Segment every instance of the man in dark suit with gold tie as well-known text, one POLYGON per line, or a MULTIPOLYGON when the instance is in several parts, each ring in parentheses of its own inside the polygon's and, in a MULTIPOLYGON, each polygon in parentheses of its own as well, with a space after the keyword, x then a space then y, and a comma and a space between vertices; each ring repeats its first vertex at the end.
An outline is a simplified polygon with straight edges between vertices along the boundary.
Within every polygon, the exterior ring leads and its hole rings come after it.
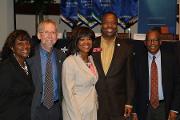
POLYGON ((99 77, 96 87, 97 91, 99 104, 98 115, 98 120, 122 120, 129 116, 132 110, 132 104, 134 93, 134 86, 133 65, 133 48, 124 40, 122 40, 118 37, 117 32, 118 31, 117 26, 117 21, 118 23, 117 16, 112 12, 106 12, 102 17, 102 29, 101 27, 102 36, 97 38, 95 42, 93 54, 94 60, 98 71, 99 77))

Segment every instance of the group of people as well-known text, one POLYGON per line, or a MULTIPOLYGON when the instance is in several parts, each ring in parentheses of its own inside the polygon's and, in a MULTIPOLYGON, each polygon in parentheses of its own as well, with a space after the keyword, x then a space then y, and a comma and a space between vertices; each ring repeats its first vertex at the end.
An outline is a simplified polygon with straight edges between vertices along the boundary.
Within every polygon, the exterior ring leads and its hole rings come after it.
POLYGON ((139 52, 133 44, 127 40, 122 40, 118 36, 118 20, 116 15, 112 12, 107 12, 102 17, 101 36, 96 38, 94 33, 89 27, 79 27, 73 31, 71 44, 68 56, 61 51, 53 47, 58 40, 57 35, 58 32, 56 23, 52 20, 48 19, 43 21, 39 24, 37 36, 40 41, 39 45, 32 47, 30 35, 24 30, 15 30, 9 35, 2 50, 2 61, 0 64, 0 119, 5 120, 125 120, 129 119, 136 120, 175 120, 180 110, 180 71, 178 67, 178 58, 173 49, 167 45, 163 46, 160 40, 160 34, 158 30, 153 29, 147 32, 142 51, 139 52))

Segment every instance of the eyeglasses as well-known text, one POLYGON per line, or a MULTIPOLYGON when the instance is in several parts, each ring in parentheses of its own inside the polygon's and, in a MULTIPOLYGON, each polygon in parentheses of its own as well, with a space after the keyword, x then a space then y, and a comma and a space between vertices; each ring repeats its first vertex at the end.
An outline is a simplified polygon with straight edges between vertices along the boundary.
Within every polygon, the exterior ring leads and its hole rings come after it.
POLYGON ((53 34, 51 35, 56 35, 58 33, 56 32, 51 32, 47 31, 43 31, 39 33, 44 33, 46 35, 53 34))

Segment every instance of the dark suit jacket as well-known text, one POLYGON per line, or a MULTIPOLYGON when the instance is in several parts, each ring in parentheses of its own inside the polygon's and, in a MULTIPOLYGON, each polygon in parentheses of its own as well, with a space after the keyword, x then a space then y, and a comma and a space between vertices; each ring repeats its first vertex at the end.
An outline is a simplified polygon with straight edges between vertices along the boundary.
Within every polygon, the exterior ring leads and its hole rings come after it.
MULTIPOLYGON (((34 113, 37 107, 40 106, 41 102, 42 95, 43 91, 42 74, 41 69, 41 65, 40 50, 40 46, 37 46, 35 49, 35 51, 34 56, 33 56, 27 60, 29 64, 31 69, 32 77, 35 88, 35 92, 33 97, 32 106, 32 118, 34 118, 34 113)), ((59 50, 54 48, 57 58, 57 69, 59 70, 57 70, 59 74, 58 73, 59 77, 58 75, 59 81, 58 79, 59 83, 59 87, 61 88, 59 88, 60 104, 62 99, 61 81, 61 72, 62 64, 65 58, 65 54, 59 50)))
MULTIPOLYGON (((96 66, 98 71, 99 77, 98 81, 96 85, 96 89, 97 91, 99 104, 98 115, 98 120, 121 120, 123 116, 125 104, 133 105, 132 104, 132 102, 134 94, 134 84, 133 65, 133 57, 134 55, 132 47, 130 46, 124 41, 117 38, 115 41, 115 47, 113 57, 111 62, 110 67, 106 75, 104 73, 101 61, 101 52, 94 52, 92 53, 94 60, 96 66)), ((95 43, 94 48, 100 48, 101 37, 100 39, 100 37, 96 39, 95 43)))
MULTIPOLYGON (((175 43, 175 53, 176 53, 179 65, 180 65, 180 41, 177 42, 175 43)), ((180 66, 179 66, 180 67, 180 66)))
MULTIPOLYGON (((161 51, 161 57, 162 77, 162 83, 164 99, 165 100, 166 114, 168 117, 169 110, 174 110, 179 111, 178 106, 179 106, 180 94, 179 96, 180 87, 179 89, 180 81, 179 76, 180 74, 178 73, 179 71, 177 65, 177 60, 175 57, 174 52, 172 46, 165 43, 165 44, 162 45, 160 49, 161 51)), ((135 95, 135 112, 137 113, 139 120, 145 120, 149 103, 149 77, 148 58, 148 51, 146 50, 142 50, 141 53, 137 52, 136 51, 135 62, 135 78, 137 85, 137 87, 135 95)))
POLYGON ((30 120, 31 106, 34 89, 31 77, 30 78, 31 74, 27 75, 26 74, 17 61, 13 55, 11 55, 11 56, 0 64, 0 120, 30 120))

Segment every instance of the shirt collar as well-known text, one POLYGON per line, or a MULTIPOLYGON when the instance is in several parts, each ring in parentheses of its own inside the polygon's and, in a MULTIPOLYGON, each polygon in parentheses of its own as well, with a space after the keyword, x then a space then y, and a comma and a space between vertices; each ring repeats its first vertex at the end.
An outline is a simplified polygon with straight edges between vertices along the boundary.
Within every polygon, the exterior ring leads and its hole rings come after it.
MULTIPOLYGON (((102 35, 101 37, 101 41, 104 42, 106 41, 102 35)), ((113 40, 113 43, 115 43, 116 36, 113 40)))
POLYGON ((152 59, 153 59, 153 56, 157 57, 156 58, 160 57, 161 53, 159 49, 158 51, 154 56, 152 53, 148 52, 148 57, 152 59))
MULTIPOLYGON (((45 50, 40 46, 40 50, 43 56, 46 57, 48 56, 48 52, 45 50)), ((52 49, 52 53, 53 55, 53 51, 52 49)))

